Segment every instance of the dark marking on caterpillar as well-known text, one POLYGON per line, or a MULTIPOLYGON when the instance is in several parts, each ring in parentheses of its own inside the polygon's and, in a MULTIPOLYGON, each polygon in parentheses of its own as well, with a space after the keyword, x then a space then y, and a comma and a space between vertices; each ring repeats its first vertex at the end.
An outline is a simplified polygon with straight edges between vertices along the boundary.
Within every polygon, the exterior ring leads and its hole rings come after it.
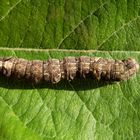
POLYGON ((117 81, 125 80, 130 78, 133 75, 139 70, 139 65, 134 58, 130 58, 123 60, 115 60, 96 57, 80 56, 82 57, 66 57, 62 60, 54 59, 50 59, 45 61, 37 60, 33 60, 29 61, 22 58, 6 57, 0 58, 0 73, 5 76, 8 77, 12 76, 17 78, 20 79, 25 79, 29 80, 34 83, 39 83, 43 81, 49 81, 47 82, 57 83, 63 79, 72 80, 78 76, 76 75, 79 75, 84 78, 87 78, 90 73, 90 76, 98 80, 117 81))

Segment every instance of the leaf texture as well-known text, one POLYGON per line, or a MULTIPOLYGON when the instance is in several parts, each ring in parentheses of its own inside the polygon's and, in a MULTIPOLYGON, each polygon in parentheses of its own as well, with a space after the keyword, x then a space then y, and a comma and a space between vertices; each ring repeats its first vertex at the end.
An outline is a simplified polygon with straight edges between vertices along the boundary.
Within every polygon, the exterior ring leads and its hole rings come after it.
MULTIPOLYGON (((73 81, 63 81, 55 85, 47 82, 40 85, 33 85, 29 82, 7 78, 0 76, 0 140, 94 140, 99 140, 140 139, 140 119, 140 86, 140 71, 132 79, 118 83, 98 82, 91 79, 86 80, 82 79, 77 79, 73 81)), ((0 0, 0 53, 1 57, 8 56, 20 57, 31 60, 37 59, 44 60, 51 58, 61 59, 67 56, 79 56, 83 55, 95 57, 95 56, 113 59, 121 59, 133 57, 140 63, 140 17, 140 0, 85 0, 38 0, 0 0)))

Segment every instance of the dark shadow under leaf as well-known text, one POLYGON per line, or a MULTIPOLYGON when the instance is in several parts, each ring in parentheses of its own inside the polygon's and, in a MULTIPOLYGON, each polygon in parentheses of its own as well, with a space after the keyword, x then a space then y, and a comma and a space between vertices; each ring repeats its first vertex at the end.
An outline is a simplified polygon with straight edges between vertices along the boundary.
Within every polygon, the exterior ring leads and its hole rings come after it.
POLYGON ((7 78, 6 78, 2 76, 0 79, 0 87, 1 87, 9 89, 25 89, 23 90, 30 89, 47 89, 60 90, 77 91, 83 91, 91 89, 94 89, 105 86, 115 84, 115 83, 107 81, 102 81, 104 80, 98 81, 97 80, 90 78, 85 79, 81 78, 75 79, 71 81, 63 80, 60 82, 56 84, 54 84, 47 82, 44 81, 44 82, 37 84, 33 84, 29 81, 22 80, 11 78, 13 77, 7 78))

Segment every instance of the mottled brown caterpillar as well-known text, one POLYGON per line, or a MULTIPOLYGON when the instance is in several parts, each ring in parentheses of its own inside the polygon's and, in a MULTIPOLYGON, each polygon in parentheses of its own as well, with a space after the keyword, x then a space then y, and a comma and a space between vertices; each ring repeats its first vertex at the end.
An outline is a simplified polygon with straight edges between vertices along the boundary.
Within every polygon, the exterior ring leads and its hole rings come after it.
POLYGON ((129 58, 125 60, 115 60, 96 57, 80 56, 82 57, 66 57, 62 60, 54 59, 50 59, 46 61, 37 60, 33 60, 31 61, 20 58, 8 57, 0 58, 0 72, 1 74, 6 76, 7 77, 13 76, 17 78, 21 78, 25 79, 30 80, 35 83, 38 83, 42 81, 48 81, 53 83, 57 83, 62 79, 72 80, 76 77, 78 73, 83 77, 85 78, 90 74, 93 78, 94 76, 97 80, 104 79, 102 80, 114 81, 118 81, 125 80, 129 78, 136 73, 139 69, 139 65, 136 61, 135 59, 129 58))

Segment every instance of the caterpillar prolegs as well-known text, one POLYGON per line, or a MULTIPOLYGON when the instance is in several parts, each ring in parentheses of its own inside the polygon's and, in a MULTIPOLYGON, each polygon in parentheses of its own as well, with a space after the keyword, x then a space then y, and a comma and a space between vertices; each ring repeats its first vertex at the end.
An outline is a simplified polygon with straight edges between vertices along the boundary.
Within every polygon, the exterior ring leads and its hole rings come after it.
POLYGON ((133 75, 139 70, 139 65, 134 58, 130 58, 123 60, 115 60, 96 57, 80 56, 82 57, 66 57, 62 60, 54 59, 50 59, 45 61, 37 60, 33 60, 29 61, 22 58, 6 57, 0 58, 0 72, 1 74, 6 76, 7 77, 13 76, 17 78, 21 78, 25 79, 30 80, 35 83, 39 83, 42 81, 48 81, 53 83, 57 83, 62 79, 72 80, 77 77, 77 74, 85 78, 90 74, 93 77, 98 80, 103 79, 101 80, 115 81, 119 81, 128 79, 133 75))

